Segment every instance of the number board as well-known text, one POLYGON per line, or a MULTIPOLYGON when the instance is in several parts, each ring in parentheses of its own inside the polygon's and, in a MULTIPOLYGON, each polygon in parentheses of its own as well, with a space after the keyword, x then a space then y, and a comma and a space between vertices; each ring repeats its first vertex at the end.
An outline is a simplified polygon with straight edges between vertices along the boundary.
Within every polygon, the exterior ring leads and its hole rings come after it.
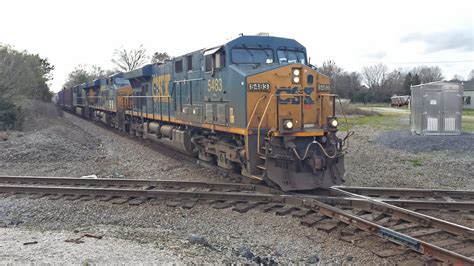
POLYGON ((330 91, 330 85, 328 84, 319 84, 318 87, 318 91, 330 91))
POLYGON ((268 83, 249 83, 249 90, 250 92, 257 91, 270 91, 270 84, 268 83))

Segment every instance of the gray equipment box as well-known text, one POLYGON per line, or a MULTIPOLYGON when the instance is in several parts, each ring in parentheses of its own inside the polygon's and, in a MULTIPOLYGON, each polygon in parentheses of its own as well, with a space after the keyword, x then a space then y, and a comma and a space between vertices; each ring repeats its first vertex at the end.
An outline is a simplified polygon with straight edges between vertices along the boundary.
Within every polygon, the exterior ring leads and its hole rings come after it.
POLYGON ((457 135, 461 134, 462 99, 463 91, 463 86, 459 84, 439 81, 441 82, 435 82, 411 86, 411 100, 410 105, 411 113, 410 117, 411 127, 411 131, 423 135, 457 135))

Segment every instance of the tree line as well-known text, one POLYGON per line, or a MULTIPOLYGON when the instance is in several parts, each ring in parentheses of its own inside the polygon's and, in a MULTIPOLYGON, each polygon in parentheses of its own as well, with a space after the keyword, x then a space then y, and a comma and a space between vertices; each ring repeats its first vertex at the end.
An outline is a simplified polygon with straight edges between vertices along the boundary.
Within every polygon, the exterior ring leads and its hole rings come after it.
POLYGON ((330 60, 324 62, 317 68, 319 72, 327 76, 331 79, 331 92, 338 95, 342 98, 347 98, 354 102, 361 102, 365 103, 372 102, 385 102, 389 101, 391 96, 396 95, 410 95, 410 86, 435 81, 443 80, 442 70, 438 67, 434 67, 422 66, 413 68, 408 70, 404 69, 395 69, 391 71, 385 64, 379 64, 363 67, 360 72, 349 72, 339 67, 334 61, 330 60))
POLYGON ((69 88, 75 85, 80 84, 109 76, 117 72, 126 72, 134 70, 148 63, 161 63, 171 58, 169 54, 165 52, 155 52, 150 56, 145 48, 141 44, 138 48, 132 49, 121 48, 115 49, 111 61, 114 65, 114 69, 106 70, 96 65, 89 66, 85 65, 77 65, 73 71, 68 74, 66 81, 62 87, 69 88))
POLYGON ((3 130, 21 127, 23 113, 20 104, 25 99, 32 99, 46 101, 51 101, 53 93, 51 92, 48 84, 53 78, 52 74, 54 67, 47 58, 43 58, 36 54, 32 54, 25 51, 18 51, 7 45, 0 44, 0 130, 3 130))
MULTIPOLYGON (((331 92, 338 95, 342 98, 347 98, 354 102, 371 103, 389 102, 392 95, 410 95, 410 86, 426 83, 444 80, 444 77, 441 68, 437 66, 418 66, 410 69, 400 68, 390 70, 385 64, 377 64, 370 66, 363 67, 360 72, 349 72, 339 67, 334 61, 330 60, 322 63, 317 70, 331 79, 331 92)), ((460 75, 455 75, 450 81, 455 82, 474 81, 474 68, 470 73, 468 78, 465 81, 460 75)))

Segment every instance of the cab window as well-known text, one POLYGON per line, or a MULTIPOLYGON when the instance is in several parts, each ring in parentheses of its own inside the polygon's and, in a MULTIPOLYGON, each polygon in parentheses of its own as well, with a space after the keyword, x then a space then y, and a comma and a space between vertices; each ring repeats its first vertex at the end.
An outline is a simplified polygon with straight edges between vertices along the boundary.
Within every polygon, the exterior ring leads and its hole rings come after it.
POLYGON ((268 64, 273 63, 273 53, 272 49, 260 49, 248 48, 244 47, 242 48, 236 48, 232 49, 232 55, 231 53, 232 62, 236 64, 268 64))
POLYGON ((305 64, 306 62, 306 58, 304 53, 299 51, 295 51, 283 49, 278 49, 277 52, 278 60, 280 64, 291 63, 298 63, 305 64))

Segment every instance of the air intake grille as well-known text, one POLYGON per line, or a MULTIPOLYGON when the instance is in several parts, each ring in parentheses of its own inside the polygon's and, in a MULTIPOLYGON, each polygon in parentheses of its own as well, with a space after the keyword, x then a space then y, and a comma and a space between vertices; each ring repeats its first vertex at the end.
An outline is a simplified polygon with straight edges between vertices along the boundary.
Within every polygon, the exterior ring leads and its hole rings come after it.
POLYGON ((438 131, 438 118, 434 118, 428 117, 427 122, 427 131, 438 131))
POLYGON ((454 131, 456 130, 455 123, 455 118, 445 118, 444 124, 445 122, 445 126, 444 130, 447 131, 454 131))

